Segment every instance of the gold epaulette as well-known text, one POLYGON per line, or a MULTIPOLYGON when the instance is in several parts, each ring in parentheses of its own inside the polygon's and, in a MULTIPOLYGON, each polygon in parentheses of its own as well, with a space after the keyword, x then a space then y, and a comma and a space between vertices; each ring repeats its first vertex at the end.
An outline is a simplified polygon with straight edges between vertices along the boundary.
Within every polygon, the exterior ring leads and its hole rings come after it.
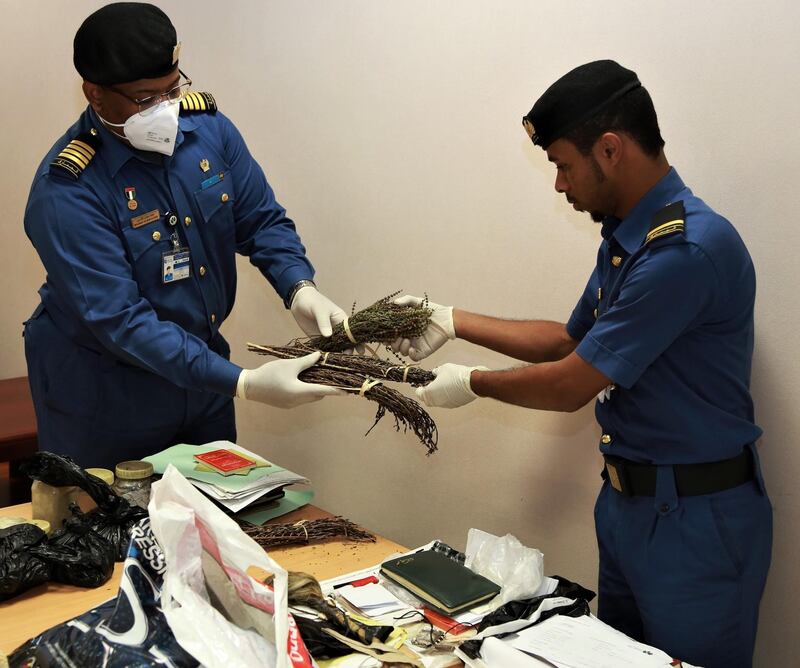
POLYGON ((646 245, 657 239, 678 233, 682 233, 685 228, 685 211, 682 200, 670 204, 655 213, 652 220, 651 226, 645 239, 644 244, 646 245))
POLYGON ((70 141, 50 164, 50 173, 62 175, 77 180, 81 174, 89 165, 100 145, 100 139, 94 130, 94 134, 89 132, 79 135, 70 141))
POLYGON ((200 92, 190 91, 181 98, 181 113, 196 113, 205 112, 214 113, 218 109, 214 98, 212 94, 207 92, 200 92))

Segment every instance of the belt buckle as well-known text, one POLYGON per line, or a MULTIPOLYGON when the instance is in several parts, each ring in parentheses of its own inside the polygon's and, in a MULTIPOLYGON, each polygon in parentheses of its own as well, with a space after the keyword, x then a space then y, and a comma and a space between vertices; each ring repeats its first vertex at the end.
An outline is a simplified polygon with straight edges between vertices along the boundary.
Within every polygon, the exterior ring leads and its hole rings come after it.
POLYGON ((605 466, 609 482, 614 490, 626 496, 631 496, 631 492, 624 466, 619 463, 610 461, 606 458, 605 466))

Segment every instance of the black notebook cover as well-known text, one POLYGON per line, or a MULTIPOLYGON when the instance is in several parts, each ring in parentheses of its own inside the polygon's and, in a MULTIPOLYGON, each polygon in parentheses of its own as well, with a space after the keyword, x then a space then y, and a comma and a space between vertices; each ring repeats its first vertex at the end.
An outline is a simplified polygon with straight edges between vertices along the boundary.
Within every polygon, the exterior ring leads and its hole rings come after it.
POLYGON ((381 566, 381 573, 390 579, 400 584, 419 597, 447 613, 452 613, 475 606, 494 597, 501 590, 497 584, 461 565, 439 552, 427 550, 385 561, 381 566))

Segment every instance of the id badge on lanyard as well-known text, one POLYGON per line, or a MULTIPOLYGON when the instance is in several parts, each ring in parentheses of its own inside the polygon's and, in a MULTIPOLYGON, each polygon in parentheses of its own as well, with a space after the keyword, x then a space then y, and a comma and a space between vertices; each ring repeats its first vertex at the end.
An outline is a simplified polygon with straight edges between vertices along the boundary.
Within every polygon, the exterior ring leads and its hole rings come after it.
POLYGON ((173 246, 171 250, 162 253, 162 282, 166 284, 186 279, 190 277, 191 273, 190 248, 181 246, 177 231, 173 231, 170 238, 173 246))

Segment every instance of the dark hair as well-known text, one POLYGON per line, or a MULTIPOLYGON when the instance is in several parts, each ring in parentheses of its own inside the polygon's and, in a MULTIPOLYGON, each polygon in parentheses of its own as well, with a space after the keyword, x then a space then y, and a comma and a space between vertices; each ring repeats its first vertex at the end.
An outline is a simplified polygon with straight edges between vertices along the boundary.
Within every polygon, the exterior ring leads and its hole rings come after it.
POLYGON ((565 134, 563 138, 573 143, 583 155, 589 155, 596 141, 606 132, 624 132, 640 145, 645 153, 654 158, 658 156, 665 143, 662 137, 658 124, 657 115, 651 97, 645 88, 640 86, 607 106, 597 115, 565 134))

